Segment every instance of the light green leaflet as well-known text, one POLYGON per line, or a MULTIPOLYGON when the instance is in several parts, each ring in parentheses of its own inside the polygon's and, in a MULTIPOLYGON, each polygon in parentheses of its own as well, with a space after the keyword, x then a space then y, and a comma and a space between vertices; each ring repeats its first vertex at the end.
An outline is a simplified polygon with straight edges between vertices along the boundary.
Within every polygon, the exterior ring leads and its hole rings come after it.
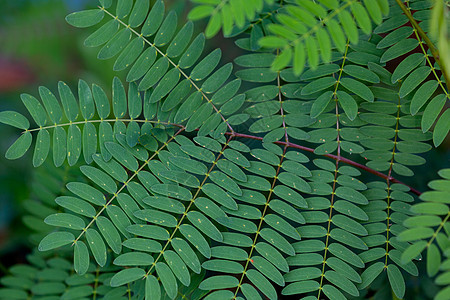
POLYGON ((144 277, 146 273, 143 269, 137 268, 127 268, 129 269, 124 269, 115 274, 111 279, 111 286, 116 287, 116 286, 120 286, 144 277))
POLYGON ((223 236, 213 223, 207 218, 202 214, 200 212, 192 211, 187 214, 187 216, 188 220, 201 231, 206 235, 211 238, 217 241, 221 241, 223 240, 223 236))
POLYGON ((86 273, 88 269, 89 265, 89 255, 87 247, 85 243, 81 241, 77 241, 74 246, 74 268, 77 273, 77 274, 82 275, 86 273))
POLYGON ((130 170, 137 171, 137 170, 139 166, 137 161, 125 148, 118 144, 113 142, 106 142, 105 145, 106 149, 111 153, 114 158, 125 167, 130 170))
POLYGON ((122 241, 120 236, 116 228, 111 221, 107 218, 103 216, 99 216, 96 220, 96 224, 100 232, 111 249, 118 255, 121 251, 122 247, 121 243, 122 241))
POLYGON ((118 266, 146 266, 151 265, 154 261, 153 257, 150 255, 145 253, 139 252, 130 252, 122 254, 115 259, 113 263, 118 266))
POLYGON ((111 194, 114 194, 117 190, 117 186, 116 184, 111 177, 102 171, 93 167, 89 166, 84 166, 80 167, 80 169, 83 173, 84 174, 95 183, 106 191, 111 194))
POLYGON ((71 25, 77 27, 83 28, 84 27, 89 27, 94 25, 98 23, 103 19, 104 13, 102 10, 98 9, 91 9, 93 10, 88 10, 77 12, 72 13, 70 14, 66 17, 66 21, 71 25))
POLYGON ((92 253, 96 261, 100 266, 104 266, 106 263, 107 256, 105 243, 104 242, 99 233, 95 229, 89 228, 86 232, 86 236, 87 242, 92 253))
POLYGON ((160 279, 164 288, 164 289, 169 297, 173 299, 176 295, 177 294, 178 286, 176 279, 170 268, 164 263, 160 262, 158 262, 155 266, 156 272, 160 279))
POLYGON ((60 247, 68 244, 74 242, 75 238, 73 234, 68 232, 53 232, 48 235, 40 242, 39 247, 38 246, 39 251, 46 251, 60 247))
POLYGON ((86 225, 84 221, 80 218, 71 214, 63 213, 59 213, 57 214, 49 215, 44 221, 46 224, 51 225, 57 227, 63 227, 76 230, 82 230, 85 226, 86 225))

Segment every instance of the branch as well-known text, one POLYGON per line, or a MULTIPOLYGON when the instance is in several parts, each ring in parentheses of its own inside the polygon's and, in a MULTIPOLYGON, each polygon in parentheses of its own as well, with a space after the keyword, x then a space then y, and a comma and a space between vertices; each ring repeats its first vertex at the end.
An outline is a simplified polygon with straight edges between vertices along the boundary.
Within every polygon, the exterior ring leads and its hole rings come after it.
MULTIPOLYGON (((342 162, 360 169, 377 176, 395 183, 401 184, 409 188, 411 192, 418 196, 422 194, 421 192, 411 187, 405 183, 393 177, 384 174, 380 172, 351 160, 341 156, 339 157, 335 155, 331 154, 324 154, 323 156, 330 158, 334 160, 342 162)), ((309 152, 314 154, 314 149, 292 143, 290 142, 276 141, 275 144, 277 144, 294 148, 309 152)), ((234 132, 234 134, 227 132, 226 135, 233 135, 237 137, 245 138, 262 141, 263 139, 262 137, 252 136, 253 135, 242 134, 234 132)))
POLYGON ((413 17, 409 10, 407 8, 403 3, 401 0, 396 0, 397 3, 404 13, 409 20, 411 24, 417 31, 420 36, 424 41, 430 50, 435 60, 438 64, 445 80, 447 88, 450 92, 450 82, 449 73, 448 75, 445 68, 442 64, 440 57, 439 51, 413 17))

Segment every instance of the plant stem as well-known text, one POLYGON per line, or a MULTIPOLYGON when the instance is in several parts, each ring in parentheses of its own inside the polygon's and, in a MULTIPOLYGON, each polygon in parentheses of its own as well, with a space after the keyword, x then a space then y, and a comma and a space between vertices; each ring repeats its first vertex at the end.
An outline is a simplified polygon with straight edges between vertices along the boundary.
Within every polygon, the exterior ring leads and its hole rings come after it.
POLYGON ((424 41, 430 50, 435 60, 438 64, 445 80, 446 84, 448 90, 450 90, 450 81, 449 74, 447 74, 446 70, 442 63, 440 59, 440 55, 438 50, 436 47, 416 21, 410 12, 401 0, 396 0, 396 2, 402 10, 407 18, 408 18, 411 24, 417 31, 420 36, 424 41))
MULTIPOLYGON (((342 162, 360 169, 377 176, 387 180, 389 179, 392 183, 396 183, 404 185, 408 187, 413 194, 419 196, 423 193, 411 187, 405 183, 397 179, 387 175, 363 165, 349 159, 345 158, 341 156, 339 157, 335 155, 331 154, 324 154, 323 156, 342 162)), ((294 148, 313 153, 315 149, 295 144, 290 142, 276 141, 275 144, 277 144, 294 148)), ((245 138, 262 141, 263 139, 262 137, 254 136, 246 134, 242 134, 235 132, 234 134, 226 132, 227 135, 233 135, 236 137, 245 138)))

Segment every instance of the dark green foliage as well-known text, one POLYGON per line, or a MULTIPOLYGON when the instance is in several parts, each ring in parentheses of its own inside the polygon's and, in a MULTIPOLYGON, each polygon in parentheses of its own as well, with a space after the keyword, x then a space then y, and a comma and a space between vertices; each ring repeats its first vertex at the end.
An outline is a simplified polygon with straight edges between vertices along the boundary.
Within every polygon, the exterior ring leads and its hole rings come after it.
MULTIPOLYGON (((447 112, 438 118, 449 94, 415 27, 402 27, 408 20, 394 1, 306 1, 199 1, 188 16, 193 20, 211 16, 204 33, 195 36, 192 21, 178 28, 176 12, 165 13, 164 1, 117 0, 100 2, 100 8, 71 14, 65 20, 75 27, 99 26, 85 41, 85 46, 100 47, 98 59, 115 59, 114 71, 127 70, 126 83, 114 77, 111 98, 98 86, 79 80, 77 96, 63 81, 58 84, 58 97, 45 87, 39 87, 40 100, 26 93, 21 97, 32 118, 13 112, 0 112, 0 122, 25 130, 5 155, 12 160, 24 155, 35 139, 33 166, 47 165, 50 152, 55 166, 78 171, 76 178, 70 178, 62 192, 53 191, 26 222, 39 225, 39 250, 51 254, 43 258, 37 254, 25 285, 14 284, 12 278, 4 277, 0 297, 22 299, 44 292, 63 299, 95 298, 114 299, 275 299, 294 295, 303 299, 364 299, 373 284, 401 299, 407 291, 404 277, 419 275, 414 260, 427 247, 428 276, 432 277, 442 270, 435 283, 448 285, 448 271, 443 256, 448 256, 448 203, 450 182, 447 169, 439 174, 445 179, 430 182, 431 191, 420 196, 425 203, 414 204, 419 193, 396 178, 414 175, 414 167, 426 163, 421 154, 442 143, 449 130, 447 112), (246 53, 234 60, 239 69, 233 73, 233 63, 222 64, 220 48, 202 55, 206 38, 214 35, 222 28, 225 36, 236 37, 236 45, 246 53), (380 177, 365 181, 364 173, 380 177), (63 250, 64 258, 49 258, 63 250), (393 68, 389 65, 398 58, 401 62, 393 68), (433 133, 427 132, 437 120, 433 133), (411 54, 418 46, 422 52, 411 54)), ((421 16, 431 8, 420 1, 410 1, 411 9, 421 16)), ((446 299, 447 287, 435 299, 446 299)))

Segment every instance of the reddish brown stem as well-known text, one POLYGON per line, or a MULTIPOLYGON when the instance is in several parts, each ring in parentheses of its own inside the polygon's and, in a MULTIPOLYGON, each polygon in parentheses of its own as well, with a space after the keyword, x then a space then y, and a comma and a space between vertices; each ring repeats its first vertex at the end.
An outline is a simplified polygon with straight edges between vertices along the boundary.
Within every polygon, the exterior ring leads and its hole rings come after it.
MULTIPOLYGON (((335 155, 331 154, 324 154, 323 156, 330 158, 334 160, 342 162, 360 169, 384 179, 389 180, 393 183, 396 183, 404 185, 409 188, 411 192, 418 196, 422 194, 420 191, 411 187, 405 183, 393 177, 387 175, 363 165, 349 159, 345 158, 341 156, 339 157, 335 155)), ((273 143, 298 149, 309 152, 314 153, 314 149, 307 147, 295 144, 290 142, 277 141, 273 143)), ((236 133, 238 132, 231 133, 227 132, 226 135, 232 135, 236 137, 258 140, 262 141, 264 139, 261 137, 246 134, 236 133)))

